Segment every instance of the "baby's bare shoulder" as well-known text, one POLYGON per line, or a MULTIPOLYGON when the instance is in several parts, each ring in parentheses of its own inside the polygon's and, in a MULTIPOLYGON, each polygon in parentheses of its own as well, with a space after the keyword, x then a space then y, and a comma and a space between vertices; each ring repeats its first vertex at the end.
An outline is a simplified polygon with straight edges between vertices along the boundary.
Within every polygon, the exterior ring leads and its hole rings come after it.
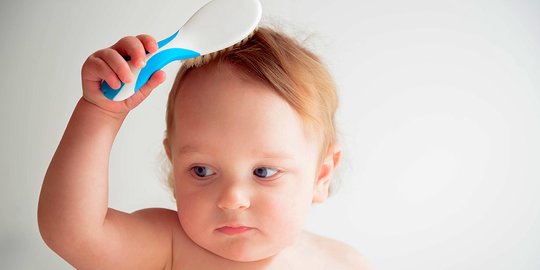
POLYGON ((332 239, 311 233, 306 232, 307 241, 310 242, 310 246, 314 248, 313 252, 319 255, 318 258, 323 259, 323 264, 334 269, 346 269, 371 270, 364 256, 360 254, 357 250, 345 243, 332 239))
POLYGON ((171 239, 173 230, 178 226, 179 220, 178 222, 177 212, 173 210, 162 208, 145 208, 132 213, 131 216, 135 219, 143 226, 145 226, 155 232, 158 232, 169 238, 169 242, 171 239))
POLYGON ((147 208, 136 211, 131 215, 137 216, 150 222, 166 223, 164 225, 176 225, 178 222, 177 212, 173 210, 162 208, 147 208))
POLYGON ((176 211, 168 209, 162 208, 146 208, 134 212, 130 215, 134 220, 133 225, 142 228, 146 228, 146 231, 151 237, 156 238, 156 237, 161 238, 161 242, 169 247, 172 240, 173 233, 179 225, 178 217, 176 211))
POLYGON ((158 250, 153 250, 164 256, 164 264, 161 269, 171 269, 172 267, 173 254, 171 246, 173 242, 174 233, 179 226, 177 212, 173 210, 161 208, 145 208, 137 211, 131 214, 134 218, 138 220, 140 225, 148 228, 147 232, 150 237, 159 241, 158 250))

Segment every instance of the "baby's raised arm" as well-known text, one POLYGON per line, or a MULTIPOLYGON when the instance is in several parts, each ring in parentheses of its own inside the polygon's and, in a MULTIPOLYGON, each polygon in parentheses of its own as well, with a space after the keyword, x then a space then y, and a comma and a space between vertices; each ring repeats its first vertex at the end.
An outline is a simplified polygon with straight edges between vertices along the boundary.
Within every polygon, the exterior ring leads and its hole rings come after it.
POLYGON ((127 82, 133 79, 128 65, 124 57, 129 56, 137 67, 141 67, 145 58, 145 49, 150 52, 157 51, 157 44, 153 38, 147 35, 142 35, 135 37, 125 37, 109 48, 100 50, 89 56, 81 70, 83 96, 76 106, 63 136, 46 173, 40 196, 38 210, 38 223, 43 238, 49 247, 78 269, 137 269, 163 267, 170 252, 170 231, 165 222, 158 222, 162 216, 172 216, 165 210, 144 210, 129 214, 108 208, 108 167, 110 151, 115 137, 129 111, 142 102, 156 86, 163 82, 165 75, 162 71, 155 72, 146 85, 130 98, 119 102, 110 101, 101 93, 100 84, 104 80, 115 89, 120 86, 120 81, 127 82))

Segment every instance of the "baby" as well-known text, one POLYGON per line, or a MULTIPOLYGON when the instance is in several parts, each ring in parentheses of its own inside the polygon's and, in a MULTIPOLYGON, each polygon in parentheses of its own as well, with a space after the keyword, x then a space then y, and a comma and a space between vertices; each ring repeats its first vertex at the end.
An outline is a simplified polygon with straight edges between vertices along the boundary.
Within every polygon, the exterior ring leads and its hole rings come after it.
POLYGON ((129 56, 137 67, 144 67, 145 51, 157 51, 157 42, 150 36, 125 37, 109 48, 100 50, 89 56, 81 69, 83 96, 77 104, 61 141, 46 174, 40 196, 38 214, 40 232, 47 245, 77 269, 368 269, 364 260, 355 250, 345 244, 307 232, 302 229, 311 204, 323 202, 328 196, 334 171, 340 160, 340 149, 337 144, 334 117, 337 105, 337 97, 332 79, 321 61, 312 53, 284 34, 261 26, 247 42, 220 53, 194 66, 182 65, 168 98, 164 145, 171 167, 169 183, 177 203, 177 211, 153 208, 126 213, 108 207, 108 162, 113 141, 127 114, 145 99, 166 78, 163 71, 155 72, 146 85, 126 101, 114 102, 104 97, 99 87, 104 80, 113 88, 120 88, 120 81, 129 82, 133 79, 124 57, 129 56))

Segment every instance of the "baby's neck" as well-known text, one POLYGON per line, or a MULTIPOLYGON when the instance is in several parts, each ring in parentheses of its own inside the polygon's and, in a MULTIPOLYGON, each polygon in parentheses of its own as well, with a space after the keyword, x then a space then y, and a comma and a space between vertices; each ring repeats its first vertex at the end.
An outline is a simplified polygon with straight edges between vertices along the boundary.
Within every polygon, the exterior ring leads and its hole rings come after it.
POLYGON ((302 254, 305 254, 306 240, 306 235, 303 231, 293 244, 280 251, 280 252, 274 255, 257 261, 245 262, 233 261, 214 254, 213 255, 219 258, 215 262, 221 267, 218 269, 252 270, 255 269, 273 270, 271 269, 305 269, 300 266, 305 266, 307 262, 304 260, 302 254))
POLYGON ((234 269, 246 270, 257 269, 263 269, 267 270, 276 269, 300 269, 292 266, 294 263, 298 261, 299 250, 301 245, 300 244, 300 239, 299 239, 290 246, 282 250, 277 254, 267 258, 258 261, 248 262, 244 262, 240 263, 239 267, 235 267, 234 269))

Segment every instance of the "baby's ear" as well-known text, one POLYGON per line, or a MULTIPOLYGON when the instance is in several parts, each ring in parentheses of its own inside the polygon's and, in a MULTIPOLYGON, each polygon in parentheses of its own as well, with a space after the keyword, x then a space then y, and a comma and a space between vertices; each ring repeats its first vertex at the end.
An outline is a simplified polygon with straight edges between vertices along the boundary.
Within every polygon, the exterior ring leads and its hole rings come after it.
POLYGON ((163 145, 167 156, 170 162, 171 160, 172 162, 171 155, 170 146, 169 142, 167 138, 166 137, 163 141, 163 145))
POLYGON ((330 185, 332 181, 333 173, 335 169, 339 163, 341 158, 341 147, 335 145, 328 152, 323 161, 319 170, 316 181, 315 181, 313 198, 312 201, 314 203, 319 203, 323 202, 327 199, 329 192, 330 185))

